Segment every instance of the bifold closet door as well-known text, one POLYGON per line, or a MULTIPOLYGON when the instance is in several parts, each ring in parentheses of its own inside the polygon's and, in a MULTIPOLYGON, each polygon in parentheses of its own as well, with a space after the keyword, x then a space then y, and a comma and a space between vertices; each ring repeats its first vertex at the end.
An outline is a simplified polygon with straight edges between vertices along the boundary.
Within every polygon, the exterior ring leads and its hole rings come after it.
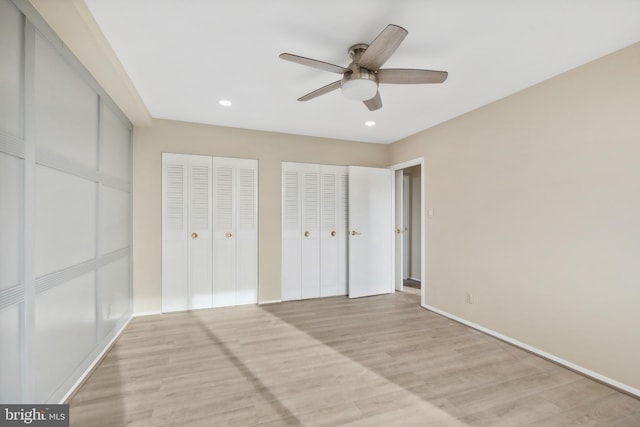
POLYGON ((212 246, 211 213, 212 206, 211 183, 212 159, 207 156, 187 155, 163 153, 162 161, 163 173, 163 235, 162 258, 162 311, 167 312, 212 307, 212 274, 211 270, 212 246))
POLYGON ((282 255, 282 300, 290 300, 320 297, 320 220, 319 216, 320 192, 320 172, 319 165, 291 163, 283 163, 283 170, 282 255))
POLYGON ((348 175, 346 167, 283 162, 282 170, 282 300, 292 300, 346 294, 347 288, 346 252, 347 248, 346 196, 348 175))
POLYGON ((213 255, 213 307, 257 303, 257 295, 257 161, 249 159, 213 158, 213 190, 214 208, 213 255))

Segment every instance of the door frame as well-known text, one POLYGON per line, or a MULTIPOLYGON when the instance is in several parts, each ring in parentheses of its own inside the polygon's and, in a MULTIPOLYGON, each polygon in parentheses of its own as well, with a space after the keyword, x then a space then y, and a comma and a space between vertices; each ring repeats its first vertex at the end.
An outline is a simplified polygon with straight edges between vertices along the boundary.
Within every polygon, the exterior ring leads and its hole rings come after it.
MULTIPOLYGON (((426 289, 425 246, 425 236, 426 232, 425 225, 425 190, 425 175, 424 156, 389 166, 391 169, 395 171, 404 169, 419 165, 420 167, 421 202, 420 211, 421 231, 420 235, 421 283, 421 305, 426 305, 426 289)), ((400 243, 401 247, 400 250, 403 251, 402 238, 400 243)), ((396 268, 394 260, 393 264, 393 268, 396 268)), ((398 273, 394 271, 394 277, 398 273)), ((395 196, 393 202, 395 205, 395 196)))
POLYGON ((402 199, 402 212, 403 216, 402 221, 403 226, 401 235, 402 235, 403 254, 402 259, 402 277, 403 279, 411 277, 410 264, 410 243, 410 234, 411 230, 410 217, 410 211, 411 189, 410 176, 403 174, 402 187, 403 194, 402 199))

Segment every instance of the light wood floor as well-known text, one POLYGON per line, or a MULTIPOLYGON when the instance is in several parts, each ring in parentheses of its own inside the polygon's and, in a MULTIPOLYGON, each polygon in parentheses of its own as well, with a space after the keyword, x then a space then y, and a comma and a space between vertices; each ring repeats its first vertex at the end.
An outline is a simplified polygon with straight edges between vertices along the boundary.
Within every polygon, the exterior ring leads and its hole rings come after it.
POLYGON ((340 297, 258 306, 243 306, 136 318, 70 402, 71 426, 291 426, 468 426, 549 427, 559 426, 640 427, 640 401, 419 307, 419 296, 403 293, 352 300, 340 297))
POLYGON ((410 279, 405 279, 403 283, 403 292, 409 293, 417 295, 421 295, 421 282, 410 279))

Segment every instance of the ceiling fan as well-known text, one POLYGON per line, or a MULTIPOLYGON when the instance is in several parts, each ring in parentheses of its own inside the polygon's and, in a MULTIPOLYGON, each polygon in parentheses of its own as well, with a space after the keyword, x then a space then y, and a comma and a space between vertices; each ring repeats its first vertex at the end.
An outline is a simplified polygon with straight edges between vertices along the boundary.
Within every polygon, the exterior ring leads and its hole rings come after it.
POLYGON ((288 53, 283 53, 278 56, 282 59, 342 75, 342 79, 329 84, 300 97, 297 101, 307 101, 340 88, 345 97, 362 101, 371 112, 382 107, 382 101, 378 88, 378 84, 414 84, 441 83, 446 80, 448 73, 444 71, 437 71, 417 69, 379 69, 388 60, 408 34, 407 30, 399 26, 390 24, 369 44, 354 44, 347 51, 352 62, 346 67, 288 53))

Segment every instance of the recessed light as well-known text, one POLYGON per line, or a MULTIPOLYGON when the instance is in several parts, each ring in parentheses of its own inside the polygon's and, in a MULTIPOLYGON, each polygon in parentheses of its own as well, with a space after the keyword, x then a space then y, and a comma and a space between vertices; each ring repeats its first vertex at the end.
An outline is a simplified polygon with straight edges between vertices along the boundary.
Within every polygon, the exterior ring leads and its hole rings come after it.
POLYGON ((363 123, 368 127, 372 127, 376 125, 376 122, 372 120, 370 120, 363 123))
POLYGON ((228 100, 224 99, 220 99, 222 100, 219 100, 219 105, 226 107, 228 107, 232 106, 232 102, 228 100))

